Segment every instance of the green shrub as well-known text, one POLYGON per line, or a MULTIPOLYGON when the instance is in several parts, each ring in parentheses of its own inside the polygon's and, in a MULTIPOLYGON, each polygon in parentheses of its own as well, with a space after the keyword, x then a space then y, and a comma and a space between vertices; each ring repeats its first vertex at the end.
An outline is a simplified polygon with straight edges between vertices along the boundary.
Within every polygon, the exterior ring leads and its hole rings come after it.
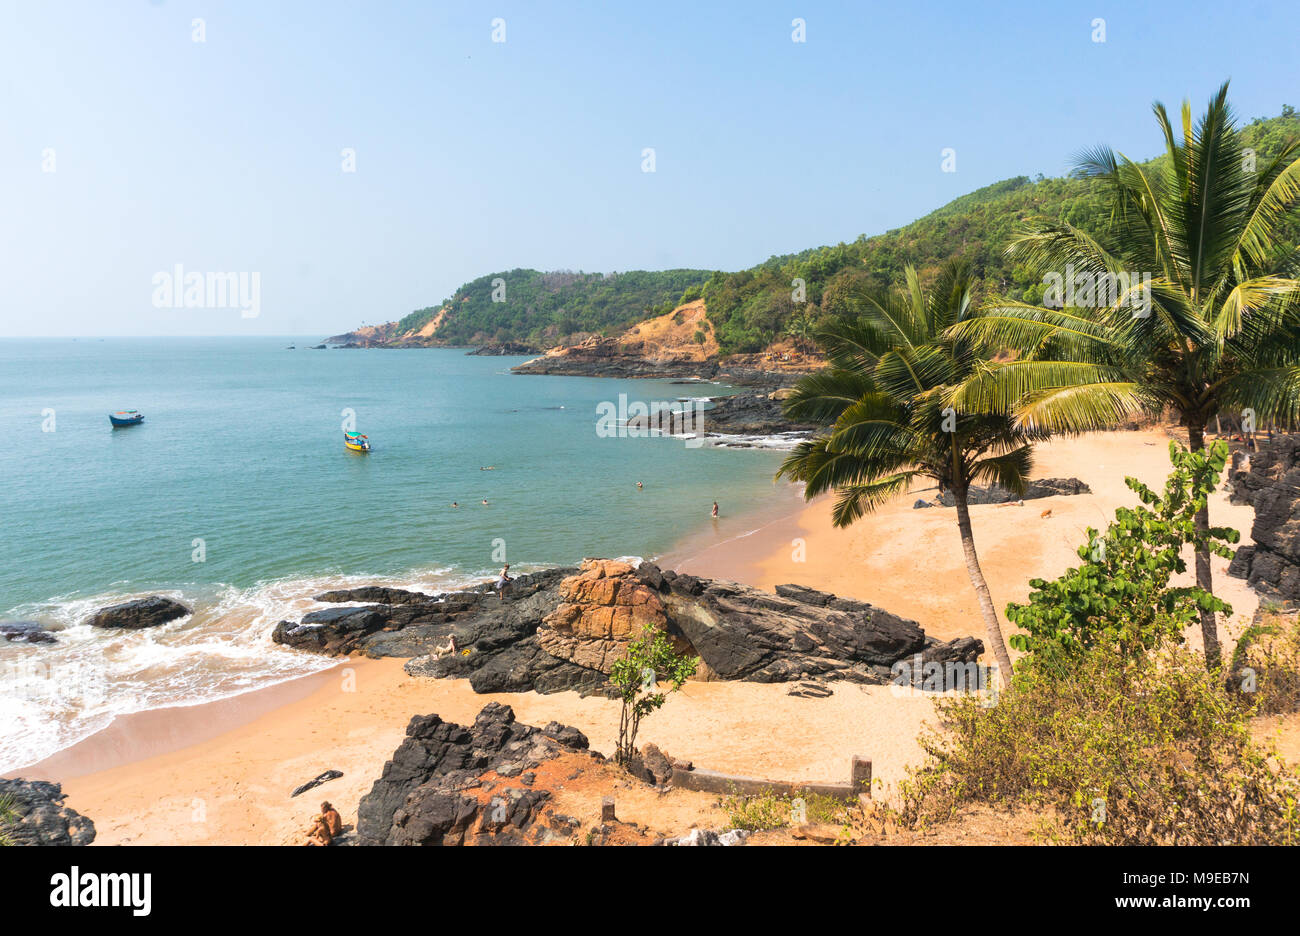
POLYGON ((848 804, 830 797, 807 793, 796 796, 768 792, 761 794, 735 794, 724 797, 720 804, 728 819, 728 829, 742 829, 750 831, 759 831, 811 823, 847 825, 850 821, 848 804))
POLYGON ((611 666, 610 681, 618 691, 622 705, 616 755, 616 763, 627 765, 635 751, 635 742, 641 720, 664 704, 668 693, 659 691, 659 678, 667 680, 670 692, 677 692, 696 669, 700 659, 676 653, 666 635, 655 628, 646 628, 638 638, 630 642, 624 656, 611 666))
POLYGON ((1077 654, 1068 675, 1036 656, 1024 661, 996 706, 984 707, 975 695, 937 700, 940 725, 921 738, 928 760, 903 783, 896 820, 913 829, 952 817, 961 806, 978 803, 1039 808, 1052 817, 1054 833, 1075 843, 1136 845, 1297 844, 1300 826, 1296 805, 1297 775, 1282 762, 1251 742, 1246 721, 1251 703, 1228 688, 1221 673, 1207 673, 1202 657, 1174 643, 1136 656, 1119 642, 1098 642, 1077 654))
POLYGON ((1104 535, 1088 527, 1088 541, 1076 551, 1085 562, 1052 581, 1034 578, 1028 605, 1008 604, 1006 616, 1026 632, 1010 637, 1011 646, 1023 651, 1067 658, 1104 640, 1114 642, 1126 634, 1130 651, 1143 652, 1169 639, 1180 640, 1183 629, 1197 620, 1200 607, 1231 614, 1230 606, 1197 586, 1170 587, 1171 576, 1185 571, 1184 549, 1204 543, 1217 555, 1232 558, 1227 544, 1239 541, 1239 532, 1227 527, 1210 528, 1206 534, 1196 530, 1195 515, 1216 488, 1228 455, 1227 443, 1217 442, 1202 452, 1191 452, 1171 441, 1170 456, 1173 468, 1160 495, 1133 477, 1124 480, 1143 502, 1136 508, 1118 508, 1104 535))

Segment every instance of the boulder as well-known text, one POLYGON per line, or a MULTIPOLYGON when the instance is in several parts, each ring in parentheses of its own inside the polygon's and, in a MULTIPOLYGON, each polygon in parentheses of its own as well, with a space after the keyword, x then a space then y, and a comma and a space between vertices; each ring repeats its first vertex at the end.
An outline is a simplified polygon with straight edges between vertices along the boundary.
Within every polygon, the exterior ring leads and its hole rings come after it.
POLYGON ((1253 542, 1239 547, 1227 573, 1243 578, 1259 593, 1272 599, 1287 602, 1300 601, 1300 436, 1278 436, 1271 442, 1259 442, 1259 450, 1240 462, 1242 469, 1233 472, 1230 478, 1232 503, 1253 505, 1255 516, 1250 535, 1253 542))
POLYGON ((165 597, 155 595, 122 603, 101 609, 87 621, 92 627, 138 629, 157 626, 191 614, 192 610, 180 603, 165 597))
MULTIPOLYGON (((995 504, 1057 496, 1068 496, 1091 493, 1090 486, 1076 478, 1047 478, 1028 482, 1022 497, 999 485, 985 487, 973 486, 968 491, 968 504, 995 504)), ((951 490, 930 500, 918 499, 913 504, 914 509, 939 506, 955 508, 955 499, 951 490)))
POLYGON ((53 643, 57 642, 54 635, 42 627, 39 623, 30 621, 12 621, 10 622, 0 622, 0 636, 9 642, 22 643, 53 643))
POLYGON ((360 845, 444 845, 521 843, 548 840, 553 829, 540 827, 541 811, 550 796, 549 791, 514 787, 506 783, 496 783, 489 791, 481 789, 483 775, 494 770, 498 777, 518 776, 561 754, 586 752, 588 740, 577 729, 552 723, 541 729, 518 723, 511 707, 489 702, 469 727, 443 721, 438 715, 414 716, 408 725, 407 735, 359 805, 357 828, 360 845))
POLYGON ((13 845, 35 845, 80 846, 89 845, 95 837, 94 823, 89 819, 62 804, 66 796, 58 783, 12 779, 0 779, 0 798, 11 799, 16 819, 0 827, 0 831, 13 845))

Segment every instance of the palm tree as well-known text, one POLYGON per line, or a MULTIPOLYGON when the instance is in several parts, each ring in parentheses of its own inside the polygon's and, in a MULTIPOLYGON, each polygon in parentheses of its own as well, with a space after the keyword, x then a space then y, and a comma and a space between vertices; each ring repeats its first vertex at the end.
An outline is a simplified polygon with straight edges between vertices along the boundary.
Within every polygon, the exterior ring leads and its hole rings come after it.
MULTIPOLYGON (((1071 433, 1103 428, 1137 411, 1177 413, 1193 451, 1203 450, 1206 424, 1222 411, 1252 412, 1254 420, 1294 424, 1300 411, 1300 318, 1297 314, 1299 249, 1282 243, 1282 224, 1300 196, 1300 140, 1289 141, 1269 161, 1259 160, 1244 145, 1229 109, 1225 82, 1194 127, 1188 102, 1181 109, 1182 137, 1176 136, 1163 104, 1153 106, 1165 143, 1165 155, 1145 166, 1101 146, 1085 154, 1075 174, 1102 182, 1111 202, 1108 229, 1097 239, 1063 222, 1035 222, 1008 250, 1041 272, 1070 272, 1094 294, 1091 308, 1043 308, 1011 302, 992 305, 954 327, 951 337, 977 339, 986 351, 1005 351, 949 399, 959 409, 1003 411, 1012 406, 1021 427, 1071 433), (1146 286, 1131 274, 1150 274, 1146 286)), ((1220 650, 1214 611, 1199 613, 1208 666, 1218 666, 1220 650)), ((1209 550, 1200 548, 1194 557, 1197 585, 1212 592, 1209 550)), ((1196 514, 1199 530, 1209 529, 1208 504, 1196 514)))
POLYGON ((792 418, 829 425, 828 430, 798 445, 785 460, 776 476, 806 482, 805 497, 811 499, 831 489, 838 495, 832 511, 835 527, 846 527, 898 494, 904 494, 917 478, 931 478, 954 497, 966 566, 984 619, 988 642, 1005 685, 1011 676, 1011 663, 991 596, 977 557, 968 507, 968 490, 975 480, 994 482, 1021 494, 1031 467, 1033 442, 1046 436, 1042 430, 1017 423, 1008 412, 956 413, 946 398, 980 366, 972 341, 947 337, 947 330, 971 315, 973 279, 966 264, 948 263, 926 294, 913 267, 906 268, 906 291, 881 297, 861 296, 852 303, 856 316, 835 321, 817 336, 831 367, 802 379, 784 408, 792 418))

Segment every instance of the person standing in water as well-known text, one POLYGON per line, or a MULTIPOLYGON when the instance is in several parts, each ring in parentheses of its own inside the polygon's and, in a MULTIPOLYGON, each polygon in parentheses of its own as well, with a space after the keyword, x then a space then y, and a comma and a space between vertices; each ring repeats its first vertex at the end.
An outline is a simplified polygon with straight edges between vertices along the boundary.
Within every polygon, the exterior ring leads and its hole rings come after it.
POLYGON ((719 516, 719 508, 718 503, 714 500, 712 507, 712 511, 711 515, 713 519, 717 519, 719 516))

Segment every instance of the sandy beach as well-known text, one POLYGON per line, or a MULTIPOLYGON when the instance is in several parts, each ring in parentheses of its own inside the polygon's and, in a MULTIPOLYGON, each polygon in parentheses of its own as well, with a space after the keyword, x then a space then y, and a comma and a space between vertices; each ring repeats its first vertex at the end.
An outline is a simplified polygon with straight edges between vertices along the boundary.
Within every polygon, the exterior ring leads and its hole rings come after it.
MULTIPOLYGON (((330 799, 353 824, 358 804, 403 736, 410 716, 434 712, 449 720, 468 723, 489 700, 509 703, 523 723, 541 724, 554 719, 581 728, 597 751, 612 752, 618 724, 617 704, 572 693, 478 695, 463 681, 407 678, 400 660, 347 659, 330 671, 219 703, 125 717, 82 744, 17 774, 62 781, 70 806, 95 820, 99 844, 293 844, 321 800, 330 799), (332 768, 345 775, 294 800, 291 789, 332 768)), ((962 558, 952 509, 912 509, 912 501, 933 491, 903 497, 845 531, 831 527, 829 499, 802 505, 780 493, 758 526, 738 522, 684 542, 663 564, 691 572, 768 587, 790 581, 872 602, 916 621, 938 638, 984 634, 962 558)), ((901 697, 890 688, 836 684, 833 698, 792 698, 783 684, 692 682, 643 725, 641 738, 701 767, 784 780, 846 780, 851 755, 870 757, 885 794, 921 756, 915 737, 933 710, 929 698, 901 697)), ((998 608, 1027 597, 1029 578, 1055 576, 1079 561, 1075 553, 1088 525, 1102 527, 1117 506, 1137 501, 1122 481, 1127 473, 1159 487, 1168 471, 1168 435, 1152 430, 1098 434, 1053 442, 1038 448, 1034 477, 1078 477, 1091 486, 1092 494, 1028 501, 1022 506, 974 506, 972 512, 977 545, 998 608)), ((674 793, 668 802, 630 794, 620 818, 661 823, 668 807, 675 823, 707 815, 711 805, 703 794, 674 793)), ((1224 636, 1233 638, 1255 610, 1258 599, 1215 560, 1215 587, 1235 608, 1224 636)), ((1248 534, 1253 512, 1215 495, 1212 520, 1248 534)))

